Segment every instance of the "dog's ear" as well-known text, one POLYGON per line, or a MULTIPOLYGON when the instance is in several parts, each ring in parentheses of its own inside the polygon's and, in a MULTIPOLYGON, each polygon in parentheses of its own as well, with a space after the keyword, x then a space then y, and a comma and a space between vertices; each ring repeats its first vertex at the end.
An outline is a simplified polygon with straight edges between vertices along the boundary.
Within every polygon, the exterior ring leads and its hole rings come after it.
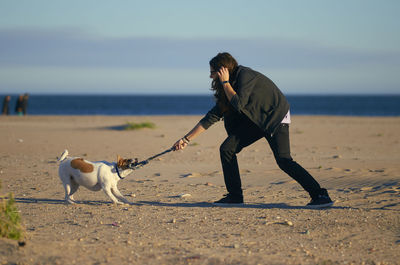
POLYGON ((120 167, 123 165, 123 158, 119 155, 117 155, 117 166, 120 167))

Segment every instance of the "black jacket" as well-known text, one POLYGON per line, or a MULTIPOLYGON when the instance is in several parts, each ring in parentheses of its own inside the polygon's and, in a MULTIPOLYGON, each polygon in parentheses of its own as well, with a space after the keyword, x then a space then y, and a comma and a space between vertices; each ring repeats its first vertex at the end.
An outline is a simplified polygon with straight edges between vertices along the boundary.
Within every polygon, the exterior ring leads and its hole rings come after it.
MULTIPOLYGON (((282 92, 279 89, 271 80, 264 75, 247 67, 239 66, 238 67, 234 74, 230 79, 230 83, 237 94, 233 96, 230 102, 237 112, 246 116, 267 134, 272 135, 289 110, 289 104, 282 92)), ((211 125, 220 120, 223 116, 217 104, 200 120, 201 125, 207 130, 211 125)))

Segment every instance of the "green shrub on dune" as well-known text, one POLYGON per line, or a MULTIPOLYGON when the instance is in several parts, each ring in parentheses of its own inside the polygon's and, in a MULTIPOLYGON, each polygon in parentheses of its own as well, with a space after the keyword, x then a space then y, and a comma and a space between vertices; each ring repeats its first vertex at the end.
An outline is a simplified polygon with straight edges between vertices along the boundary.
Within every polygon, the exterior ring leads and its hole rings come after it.
MULTIPOLYGON (((23 240, 23 231, 22 227, 20 223, 21 219, 18 211, 15 205, 15 201, 12 193, 10 193, 7 200, 7 198, 0 195, 0 236, 20 241, 23 240)), ((1 182, 0 187, 1 189, 1 182)))
POLYGON ((144 128, 148 128, 153 129, 156 127, 154 123, 150 122, 145 122, 139 123, 129 122, 125 125, 124 129, 127 130, 136 130, 144 128))

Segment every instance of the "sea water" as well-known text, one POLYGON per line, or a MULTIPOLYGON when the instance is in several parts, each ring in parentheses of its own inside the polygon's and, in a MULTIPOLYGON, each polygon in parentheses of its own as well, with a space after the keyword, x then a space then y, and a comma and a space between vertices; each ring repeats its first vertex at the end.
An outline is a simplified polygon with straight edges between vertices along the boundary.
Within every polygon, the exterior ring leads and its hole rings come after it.
MULTIPOLYGON (((28 103, 27 113, 30 115, 204 115, 208 110, 214 106, 215 102, 211 95, 30 95, 28 103)), ((400 95, 288 95, 287 98, 291 106, 291 115, 333 115, 356 116, 400 116, 400 95)), ((15 103, 17 99, 17 95, 12 95, 10 106, 10 113, 14 114, 15 103)), ((2 103, 5 95, 0 95, 0 103, 2 103)))

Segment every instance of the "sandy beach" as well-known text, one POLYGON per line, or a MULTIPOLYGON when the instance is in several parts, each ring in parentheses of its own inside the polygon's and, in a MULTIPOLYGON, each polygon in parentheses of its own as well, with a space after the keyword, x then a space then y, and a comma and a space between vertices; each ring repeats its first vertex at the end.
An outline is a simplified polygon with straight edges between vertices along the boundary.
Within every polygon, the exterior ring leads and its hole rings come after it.
POLYGON ((196 124, 201 116, 2 116, 0 120, 0 177, 2 184, 1 195, 13 192, 26 232, 26 245, 20 248, 15 240, 0 239, 0 264, 400 264, 400 117, 353 117, 293 116, 290 128, 292 157, 309 171, 329 192, 335 203, 333 208, 322 210, 311 210, 304 207, 309 201, 308 194, 294 181, 278 168, 266 141, 262 139, 241 152, 238 156, 244 190, 245 205, 238 207, 216 207, 210 203, 226 194, 219 158, 219 147, 226 135, 222 121, 194 140, 184 151, 171 152, 155 160, 119 182, 118 187, 132 204, 114 206, 102 191, 93 192, 81 187, 74 197, 80 203, 68 206, 64 202, 64 191, 59 178, 57 158, 66 148, 71 155, 94 161, 102 160, 115 161, 117 156, 142 160, 167 149, 196 124), (128 122, 153 122, 157 128, 125 131, 120 128, 128 122))

